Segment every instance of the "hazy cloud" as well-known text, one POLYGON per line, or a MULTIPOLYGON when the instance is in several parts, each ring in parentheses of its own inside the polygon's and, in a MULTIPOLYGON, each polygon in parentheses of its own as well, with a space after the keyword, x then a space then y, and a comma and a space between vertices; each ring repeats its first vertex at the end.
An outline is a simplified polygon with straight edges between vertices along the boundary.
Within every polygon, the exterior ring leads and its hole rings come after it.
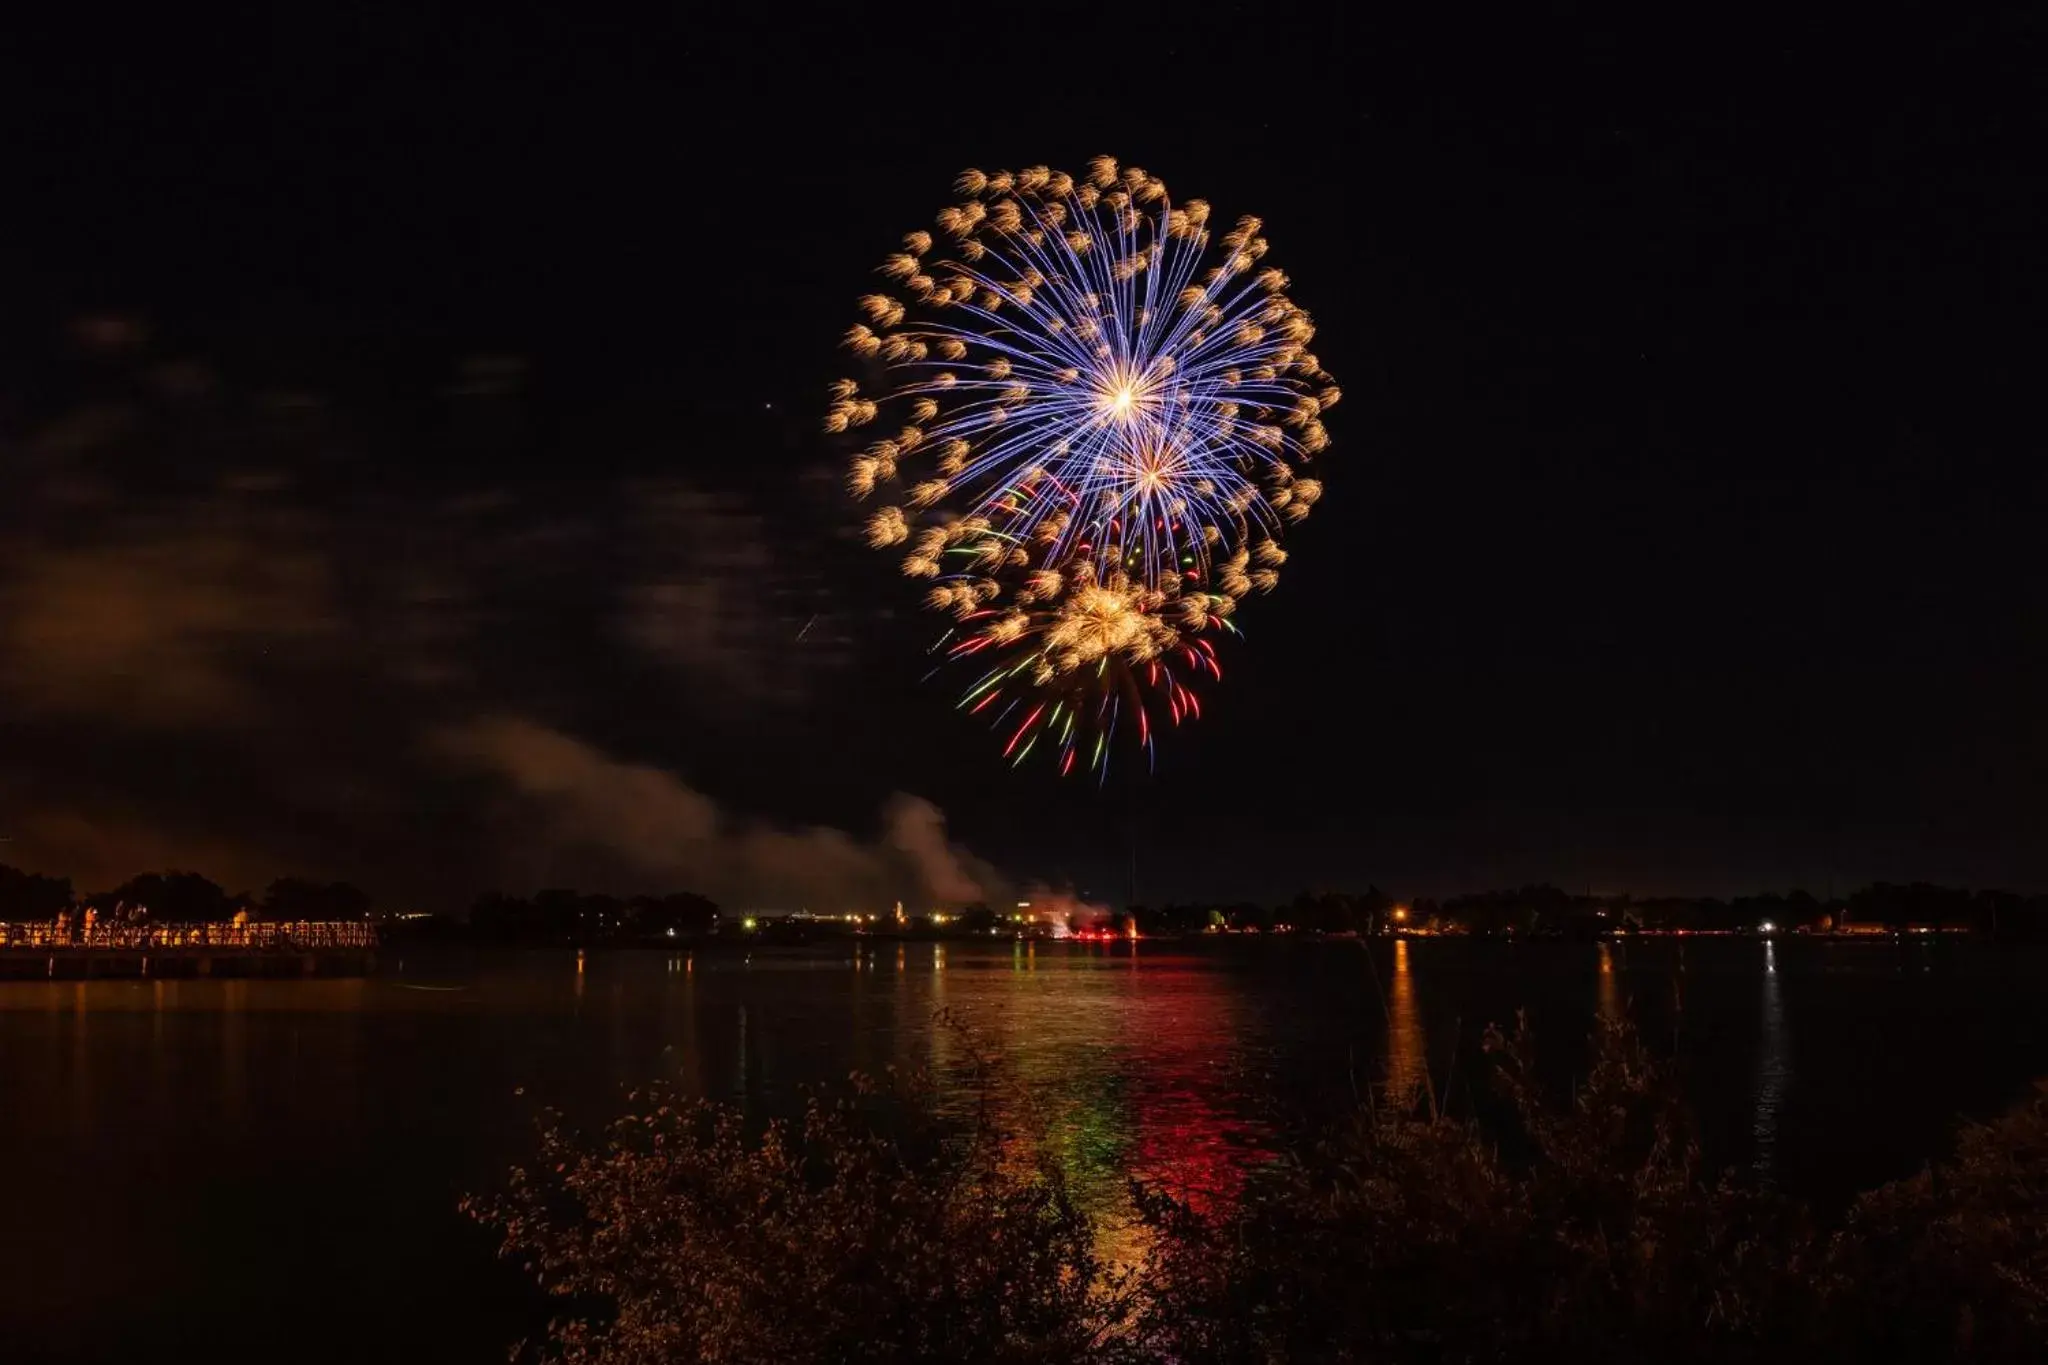
POLYGON ((93 716, 128 724, 219 724, 245 719, 265 702, 248 677, 271 648, 293 648, 333 630, 324 560, 299 548, 268 543, 245 527, 228 527, 212 534, 146 534, 123 543, 75 548, 44 548, 15 564, 0 592, 0 684, 19 708, 93 716))
POLYGON ((0 848, 0 861, 70 877, 78 889, 101 890, 117 886, 140 871, 176 868, 201 872, 232 891, 258 891, 280 875, 301 870, 270 852, 218 837, 201 828, 169 826, 118 812, 92 812, 64 809, 35 811, 7 831, 13 842, 0 848))
MULTIPOLYGON (((417 891, 445 905, 496 882, 509 889, 610 879, 758 904, 870 904, 899 895, 971 900, 995 873, 950 843, 937 808, 909 796, 891 799, 872 840, 819 824, 792 828, 735 816, 669 772, 524 720, 473 721, 474 716, 559 716, 572 732, 627 692, 664 763, 715 748, 733 783, 731 755, 772 732, 786 739, 853 648, 804 535, 768 518, 787 510, 665 479, 583 479, 547 485, 481 458, 490 482, 431 481, 385 451, 373 419, 328 397, 286 402, 240 390, 208 369, 151 362, 140 331, 96 323, 80 332, 100 364, 80 390, 92 396, 0 445, 0 826, 0 857, 97 887, 173 862, 239 885, 288 872, 353 877, 402 901, 417 891)), ((509 363, 462 367, 442 395, 450 405, 503 404, 524 373, 509 363)))
POLYGON ((698 684, 702 698, 720 704, 743 696, 750 705, 801 703, 821 671, 843 664, 845 642, 831 626, 822 577, 777 552, 777 535, 764 518, 735 497, 713 495, 678 483, 639 484, 623 489, 628 559, 619 578, 617 622, 622 638, 682 678, 698 684))

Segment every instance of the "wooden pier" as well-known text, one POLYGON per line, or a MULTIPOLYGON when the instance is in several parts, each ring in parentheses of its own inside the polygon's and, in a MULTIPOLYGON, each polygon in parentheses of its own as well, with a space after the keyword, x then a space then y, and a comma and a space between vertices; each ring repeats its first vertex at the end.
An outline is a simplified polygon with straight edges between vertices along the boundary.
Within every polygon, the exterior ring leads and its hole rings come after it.
POLYGON ((376 934, 367 922, 299 922, 125 926, 76 930, 56 923, 0 923, 0 980, 156 979, 160 978, 366 976, 375 964, 376 934))

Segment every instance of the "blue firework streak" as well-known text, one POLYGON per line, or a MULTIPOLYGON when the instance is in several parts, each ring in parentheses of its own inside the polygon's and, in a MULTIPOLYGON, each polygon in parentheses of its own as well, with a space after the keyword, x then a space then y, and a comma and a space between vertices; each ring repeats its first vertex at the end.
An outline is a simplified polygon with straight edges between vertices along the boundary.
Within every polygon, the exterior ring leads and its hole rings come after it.
POLYGON ((1176 721, 1200 712, 1180 674, 1220 673, 1204 632, 1225 626, 1238 598, 1277 582, 1282 524, 1304 517, 1322 490, 1299 468, 1328 443, 1321 416, 1341 395, 1308 348, 1314 327, 1288 297, 1255 218, 1212 234, 1209 207, 1198 199, 1176 206, 1158 179, 1099 157, 1081 180, 1042 167, 960 177, 962 201, 939 214, 940 237, 912 232, 880 268, 894 288, 860 300, 867 319, 846 337, 871 372, 834 385, 827 429, 884 431, 853 458, 849 482, 856 496, 889 495, 867 528, 875 546, 904 546, 904 573, 933 581, 926 602, 957 617, 948 654, 996 658, 963 703, 1026 717, 1005 748, 1019 760, 1057 726, 1055 749, 1068 769, 1091 737, 1106 759, 1107 737, 1127 712, 1149 748, 1154 708, 1176 721))

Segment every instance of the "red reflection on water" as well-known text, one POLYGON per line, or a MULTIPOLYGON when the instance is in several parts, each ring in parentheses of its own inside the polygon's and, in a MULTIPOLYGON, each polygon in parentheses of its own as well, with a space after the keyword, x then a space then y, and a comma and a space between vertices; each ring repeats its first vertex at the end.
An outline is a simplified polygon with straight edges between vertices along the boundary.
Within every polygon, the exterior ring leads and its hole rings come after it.
POLYGON ((1202 1213, 1227 1210, 1241 1194, 1248 1164, 1257 1161, 1264 1128, 1230 1111, 1227 1100, 1234 1093, 1236 1020, 1240 1005, 1228 977, 1219 971, 1181 964, 1147 963, 1145 993, 1172 999, 1171 1021, 1142 1018, 1142 1083, 1133 1087, 1133 1131, 1128 1165, 1135 1176, 1158 1184, 1202 1213))
POLYGON ((1203 1078, 1190 1066, 1187 1076, 1171 1076, 1169 1086, 1150 1092, 1138 1107, 1130 1161, 1135 1173, 1159 1185, 1201 1213, 1219 1212, 1233 1206, 1242 1191, 1247 1161, 1252 1159, 1254 1130, 1218 1108, 1204 1092, 1203 1078))
POLYGON ((1206 1212, 1224 1211, 1240 1195, 1248 1168, 1262 1159, 1264 1127, 1233 1107, 1248 1092, 1241 1078, 1240 1054, 1250 1034, 1235 982, 1212 961, 1153 953, 1120 944, 1105 957, 1100 948, 1037 948, 1035 976, 965 974, 950 982, 948 1002, 1015 1085, 1003 1102, 1011 1156, 1018 1161, 1048 1161, 1060 1171, 1078 1201, 1104 1226, 1104 1252, 1127 1263, 1142 1259, 1144 1237, 1130 1225, 1129 1180, 1146 1181, 1206 1212))

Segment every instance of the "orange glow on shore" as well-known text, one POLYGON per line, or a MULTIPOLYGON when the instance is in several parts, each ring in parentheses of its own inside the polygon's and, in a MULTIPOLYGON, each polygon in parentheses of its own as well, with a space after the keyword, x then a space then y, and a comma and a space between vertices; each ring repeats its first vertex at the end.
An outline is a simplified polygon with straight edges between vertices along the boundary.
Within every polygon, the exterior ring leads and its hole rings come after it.
POLYGON ((378 940, 374 926, 366 922, 269 921, 122 925, 77 925, 62 921, 0 922, 0 948, 91 949, 110 951, 164 950, 187 948, 221 948, 267 950, 375 948, 378 940))

